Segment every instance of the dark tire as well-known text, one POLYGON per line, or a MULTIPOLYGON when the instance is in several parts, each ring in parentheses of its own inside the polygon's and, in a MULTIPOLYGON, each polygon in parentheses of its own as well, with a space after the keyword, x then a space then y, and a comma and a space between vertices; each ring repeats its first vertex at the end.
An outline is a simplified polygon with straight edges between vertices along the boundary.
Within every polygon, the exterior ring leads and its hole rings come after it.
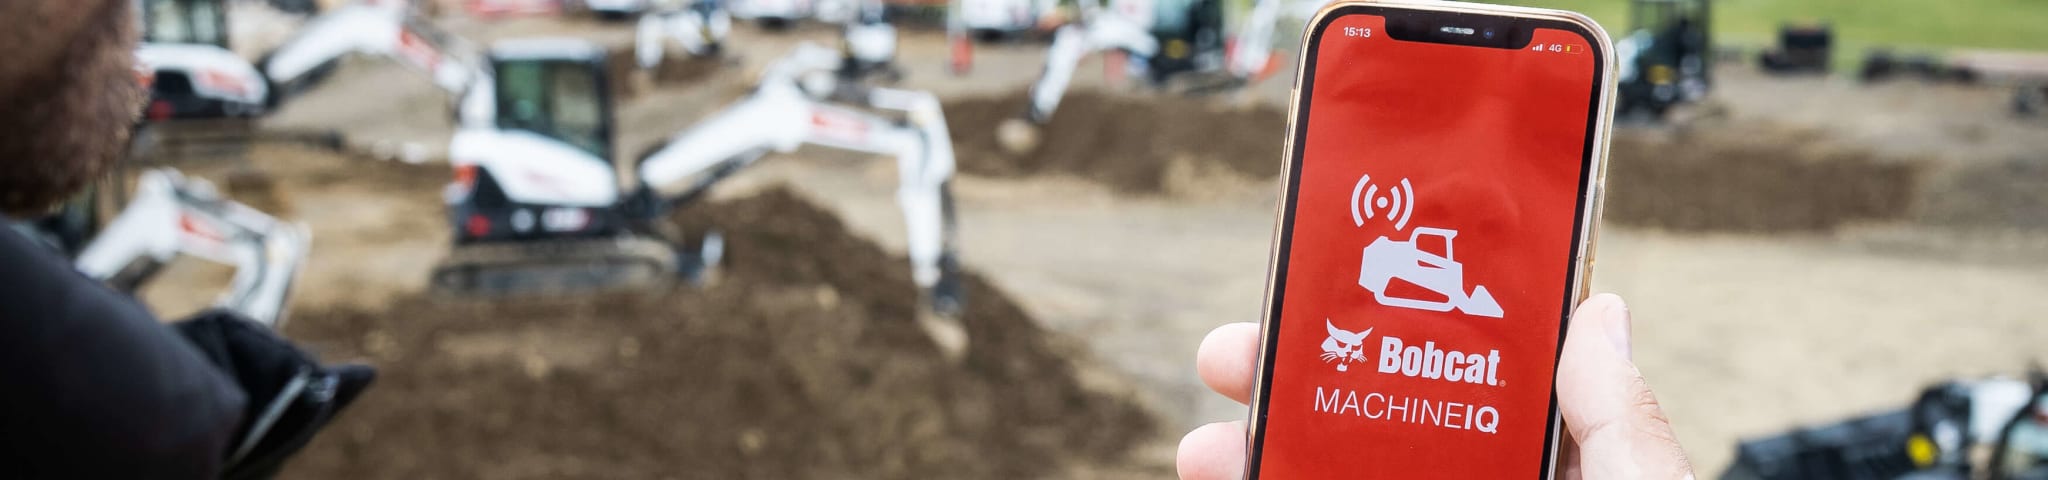
POLYGON ((1883 50, 1875 50, 1867 54, 1859 73, 1859 79, 1866 83, 1873 83, 1887 79, 1896 74, 1900 68, 1899 62, 1891 52, 1883 50))
POLYGON ((2048 86, 2023 86, 2016 89, 2012 103, 2012 110, 2017 115, 2025 117, 2039 116, 2044 109, 2048 109, 2048 86))

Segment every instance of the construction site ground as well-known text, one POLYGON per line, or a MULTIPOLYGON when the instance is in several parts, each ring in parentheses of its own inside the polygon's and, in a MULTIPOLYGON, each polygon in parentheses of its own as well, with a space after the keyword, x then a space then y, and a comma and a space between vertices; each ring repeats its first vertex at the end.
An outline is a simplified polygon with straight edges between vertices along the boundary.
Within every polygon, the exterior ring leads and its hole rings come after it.
MULTIPOLYGON (((985 478, 1170 476, 1174 443, 1193 425, 1245 417, 1244 407, 1206 391, 1191 362, 1201 336, 1221 323, 1258 320, 1275 204, 1289 66, 1246 93, 1190 98, 1104 84, 1099 61, 1088 60, 1037 154, 1012 158, 993 146, 994 124, 1021 112, 1021 93, 1041 64, 1042 42, 980 45, 971 75, 947 75, 942 34, 911 29, 900 40, 905 85, 944 96, 963 173, 954 183, 965 266, 975 274, 968 323, 975 345, 966 363, 947 365, 914 329, 892 159, 814 149, 770 157, 732 179, 707 203, 677 213, 678 225, 729 232, 730 261, 714 286, 588 297, 465 301, 426 294, 426 270, 447 250, 448 228, 439 200, 448 169, 436 163, 449 132, 445 97, 420 76, 384 61, 358 58, 265 122, 271 130, 340 130, 353 145, 341 153, 277 142, 256 145, 245 162, 206 162, 185 168, 221 181, 257 170, 266 181, 239 181, 228 190, 313 227, 315 243, 285 331, 332 360, 365 360, 384 369, 379 384, 290 466, 292 478, 985 478), (409 150, 425 164, 389 161, 409 150)), ((2020 372, 2048 338, 2048 141, 2048 120, 2011 117, 2003 89, 1908 82, 1868 86, 1841 78, 1764 76, 1743 65, 1723 65, 1713 99, 1664 127, 1626 120, 1615 141, 1594 289, 1624 294, 1635 318, 1635 359, 1658 393, 1701 472, 1715 474, 1730 460, 1736 439, 1908 403, 1923 384, 1947 377, 2020 372)), ((770 33, 742 24, 729 45, 735 57, 645 83, 619 111, 621 152, 636 152, 745 94, 750 74, 801 39, 832 42, 828 27, 770 33)), ((631 25, 521 18, 496 24, 456 23, 456 32, 484 39, 537 33, 583 35, 624 46, 631 25)), ((145 295, 166 315, 204 304, 225 273, 180 262, 145 295)))

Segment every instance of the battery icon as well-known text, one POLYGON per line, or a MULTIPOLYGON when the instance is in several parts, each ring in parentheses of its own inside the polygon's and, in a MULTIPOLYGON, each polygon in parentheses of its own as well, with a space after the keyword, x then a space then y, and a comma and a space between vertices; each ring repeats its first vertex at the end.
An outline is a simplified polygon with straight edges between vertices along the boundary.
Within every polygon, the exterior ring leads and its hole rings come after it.
POLYGON ((1582 45, 1572 44, 1566 44, 1562 50, 1564 53, 1575 54, 1582 53, 1585 49, 1582 45))

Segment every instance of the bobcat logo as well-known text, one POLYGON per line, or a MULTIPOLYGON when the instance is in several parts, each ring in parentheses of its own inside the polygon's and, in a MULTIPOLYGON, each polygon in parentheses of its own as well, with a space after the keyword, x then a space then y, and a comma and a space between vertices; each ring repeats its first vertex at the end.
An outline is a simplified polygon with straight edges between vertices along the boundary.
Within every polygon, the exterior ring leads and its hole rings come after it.
POLYGON ((1324 362, 1337 362, 1336 370, 1342 372, 1348 370, 1347 363, 1366 363, 1364 340, 1371 334, 1373 329, 1369 328, 1361 332, 1355 333, 1336 328, 1326 317, 1326 326, 1329 336, 1321 345, 1324 352, 1320 355, 1324 362))

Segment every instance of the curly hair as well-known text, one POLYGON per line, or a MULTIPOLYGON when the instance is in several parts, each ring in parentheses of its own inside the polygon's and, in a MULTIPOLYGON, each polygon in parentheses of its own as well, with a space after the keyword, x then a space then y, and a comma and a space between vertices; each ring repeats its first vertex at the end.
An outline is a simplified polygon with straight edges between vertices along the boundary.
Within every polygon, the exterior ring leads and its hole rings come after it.
POLYGON ((100 177, 126 149, 126 139, 144 97, 135 72, 135 20, 130 0, 0 0, 0 51, 15 57, 0 63, 0 214, 31 215, 43 212, 100 177))

